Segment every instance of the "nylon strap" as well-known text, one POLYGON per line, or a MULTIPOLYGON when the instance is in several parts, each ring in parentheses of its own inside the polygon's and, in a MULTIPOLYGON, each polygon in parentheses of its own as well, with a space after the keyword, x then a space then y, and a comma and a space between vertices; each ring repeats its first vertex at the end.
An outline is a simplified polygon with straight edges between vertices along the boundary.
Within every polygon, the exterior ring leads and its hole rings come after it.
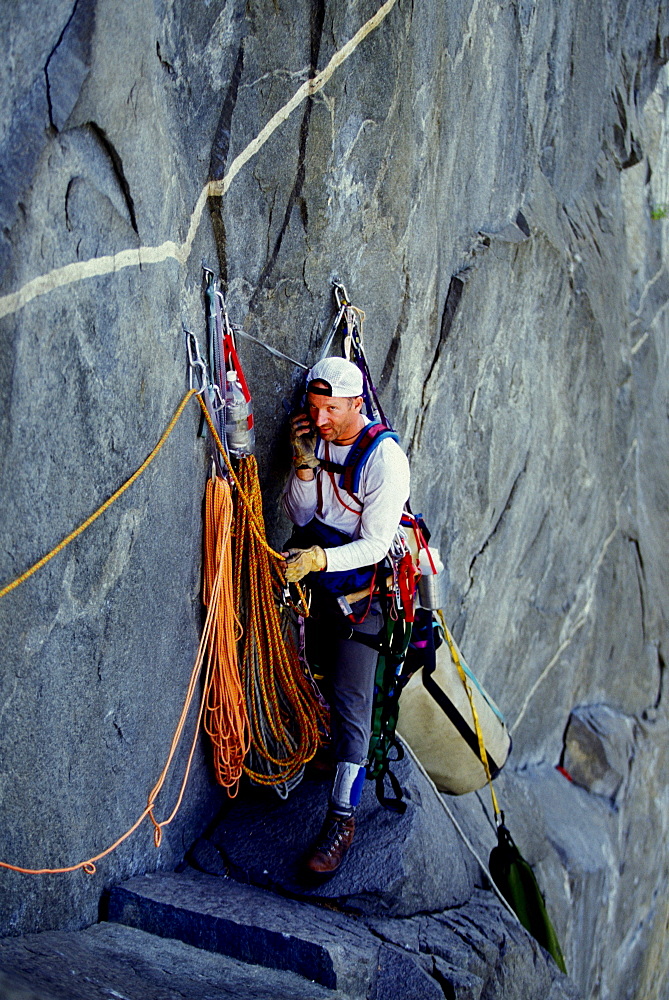
POLYGON ((490 761, 495 769, 499 770, 486 750, 483 736, 470 684, 462 666, 456 645, 445 623, 443 612, 438 611, 445 637, 452 659, 455 664, 464 687, 470 704, 479 748, 479 756, 483 765, 490 790, 494 815, 498 826, 504 821, 493 786, 490 761))

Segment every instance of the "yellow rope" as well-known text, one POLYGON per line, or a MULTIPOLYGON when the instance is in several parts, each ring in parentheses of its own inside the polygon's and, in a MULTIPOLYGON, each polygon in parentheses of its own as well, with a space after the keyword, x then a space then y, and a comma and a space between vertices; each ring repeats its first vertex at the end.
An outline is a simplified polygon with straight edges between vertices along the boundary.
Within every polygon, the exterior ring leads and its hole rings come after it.
MULTIPOLYGON (((245 511, 245 522, 260 547, 248 561, 253 565, 263 564, 258 577, 250 573, 252 594, 251 607, 252 630, 259 654, 259 680, 271 728, 286 751, 286 756, 275 760, 260 736, 260 725, 256 731, 256 751, 279 770, 270 775, 244 768, 255 780, 264 784, 279 784, 290 780, 316 752, 320 738, 319 728, 325 728, 325 718, 300 668, 295 651, 282 637, 274 595, 270 559, 277 579, 282 580, 283 557, 266 543, 257 468, 252 456, 242 463, 246 489, 236 475, 201 397, 197 396, 216 444, 223 456, 245 511), (297 732, 289 733, 274 674, 294 715, 297 732), (258 578, 263 594, 259 601, 258 578)), ((181 738, 207 653, 211 648, 215 617, 224 576, 219 565, 209 597, 209 607, 182 711, 163 770, 149 795, 146 807, 132 825, 108 847, 89 859, 66 867, 50 868, 28 868, 0 861, 0 868, 24 874, 63 874, 81 870, 93 875, 97 863, 126 841, 148 817, 153 825, 156 848, 160 845, 163 828, 173 821, 181 805, 190 773, 198 736, 205 712, 218 709, 217 699, 211 700, 212 665, 211 658, 205 673, 198 717, 176 803, 168 817, 160 822, 155 816, 156 800, 163 787, 181 738)), ((88 518, 34 565, 0 590, 0 598, 11 592, 36 572, 81 534, 99 517, 142 475, 164 446, 189 401, 197 392, 191 388, 184 396, 157 444, 137 470, 88 518)), ((298 584, 298 590, 305 614, 309 612, 305 596, 298 584)), ((228 589, 225 602, 230 605, 231 595, 228 589)), ((245 751, 249 738, 247 734, 243 739, 245 751)), ((238 573, 241 568, 241 559, 238 554, 238 573)))
MULTIPOLYGON (((68 535, 49 552, 18 577, 0 589, 0 600, 23 583, 64 549, 90 526, 142 475, 157 456, 174 429, 189 400, 195 395, 199 402, 217 447, 224 459, 230 476, 249 514, 252 529, 262 547, 277 560, 283 563, 283 556, 271 548, 266 541, 264 533, 264 525, 259 525, 252 503, 246 495, 239 481, 201 396, 196 395, 197 390, 191 388, 180 402, 170 422, 154 448, 141 465, 119 489, 113 494, 88 518, 68 535)), ((298 583, 297 588, 301 603, 300 613, 306 617, 309 613, 305 594, 298 583)))
MULTIPOLYGON (((248 514, 250 527, 261 547, 280 565, 285 561, 283 555, 272 548, 266 541, 264 524, 261 520, 262 508, 260 504, 260 516, 255 511, 252 494, 248 495, 237 476, 202 397, 197 396, 206 422, 218 449, 225 462, 230 477, 235 486, 248 514)), ((302 606, 297 610, 304 618, 309 616, 308 602, 305 594, 299 582, 296 586, 302 606)))
POLYGON ((491 773, 483 736, 471 686, 462 666, 456 645, 445 623, 443 612, 439 611, 439 615, 447 644, 453 661, 456 667, 468 697, 479 747, 479 755, 484 768, 490 790, 495 818, 501 817, 498 801, 493 786, 491 773))
POLYGON ((240 649, 240 671, 246 695, 252 747, 243 771, 256 783, 275 786, 290 782, 316 753, 320 740, 320 732, 327 729, 327 716, 302 668, 295 646, 288 634, 284 634, 276 596, 283 583, 283 558, 264 543, 264 527, 261 496, 256 459, 251 455, 239 460, 240 497, 245 502, 238 505, 234 524, 235 554, 235 591, 238 616, 245 627, 240 649))
POLYGON ((111 496, 88 518, 57 545, 46 555, 39 560, 35 564, 14 580, 0 589, 0 598, 5 596, 25 581, 45 565, 91 525, 142 475, 158 454, 172 432, 188 401, 195 393, 196 389, 190 389, 181 401, 175 413, 156 446, 141 465, 123 485, 111 496))
POLYGON ((159 848, 162 837, 162 830, 174 820, 183 799, 194 756, 210 683, 211 671, 208 666, 205 672, 199 709, 184 773, 175 805, 167 818, 159 822, 155 815, 157 799, 164 786, 182 738, 189 711, 198 688, 198 684, 206 658, 206 652, 215 620, 215 607, 222 584, 222 574, 218 573, 216 577, 210 606, 207 613, 194 666, 191 673, 183 706, 170 746, 166 761, 158 779, 148 796, 147 805, 133 824, 109 846, 89 859, 66 867, 50 868, 30 868, 14 865, 7 862, 0 862, 0 868, 31 875, 50 874, 67 874, 81 869, 90 874, 96 873, 96 863, 111 853, 133 834, 148 816, 154 827, 154 844, 159 848))

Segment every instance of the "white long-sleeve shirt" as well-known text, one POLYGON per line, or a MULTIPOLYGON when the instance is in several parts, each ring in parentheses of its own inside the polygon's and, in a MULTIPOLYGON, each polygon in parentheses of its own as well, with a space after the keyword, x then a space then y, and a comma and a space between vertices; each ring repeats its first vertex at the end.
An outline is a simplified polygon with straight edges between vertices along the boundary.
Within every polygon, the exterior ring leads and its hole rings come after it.
MULTIPOLYGON (((410 479, 409 462, 399 446, 393 439, 387 438, 379 443, 363 466, 357 495, 362 502, 361 514, 356 513, 361 508, 345 489, 339 485, 340 474, 318 470, 313 480, 300 480, 292 470, 283 498, 284 507, 291 520, 298 526, 304 526, 315 516, 326 524, 349 535, 353 541, 341 546, 326 548, 327 564, 326 572, 345 571, 379 562, 386 556, 399 525, 404 505, 409 496, 410 479), (332 474, 341 500, 353 510, 347 510, 338 499, 332 481, 332 474), (318 511, 318 482, 320 477, 322 508, 318 511)), ((329 443, 329 457, 332 462, 343 464, 352 446, 340 446, 329 443)), ((325 458, 325 443, 319 438, 316 448, 316 457, 325 458)))

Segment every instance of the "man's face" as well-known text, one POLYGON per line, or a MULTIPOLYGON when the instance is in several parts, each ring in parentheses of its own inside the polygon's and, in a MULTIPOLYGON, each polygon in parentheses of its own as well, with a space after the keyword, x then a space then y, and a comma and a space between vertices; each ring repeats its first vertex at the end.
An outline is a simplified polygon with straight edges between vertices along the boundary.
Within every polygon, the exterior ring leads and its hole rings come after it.
POLYGON ((361 411, 363 403, 362 397, 349 398, 345 397, 335 397, 309 392, 307 396, 307 405, 310 418, 315 425, 322 439, 329 442, 335 442, 352 437, 361 430, 361 411))

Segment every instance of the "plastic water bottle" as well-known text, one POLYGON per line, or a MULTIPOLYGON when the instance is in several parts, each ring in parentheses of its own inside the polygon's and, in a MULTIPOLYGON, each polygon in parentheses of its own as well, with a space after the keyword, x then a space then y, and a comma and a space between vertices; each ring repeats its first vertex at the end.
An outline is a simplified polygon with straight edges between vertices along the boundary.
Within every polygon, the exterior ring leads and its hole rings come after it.
POLYGON ((428 550, 420 548, 418 562, 421 573, 418 583, 418 594, 421 607, 427 610, 439 610, 443 605, 445 598, 443 583, 444 583, 444 568, 438 549, 429 547, 429 557, 428 550))
POLYGON ((226 437, 229 452, 236 456, 252 454, 255 446, 255 436, 253 426, 253 417, 252 402, 246 400, 236 370, 229 370, 227 374, 225 398, 225 415, 226 437))

